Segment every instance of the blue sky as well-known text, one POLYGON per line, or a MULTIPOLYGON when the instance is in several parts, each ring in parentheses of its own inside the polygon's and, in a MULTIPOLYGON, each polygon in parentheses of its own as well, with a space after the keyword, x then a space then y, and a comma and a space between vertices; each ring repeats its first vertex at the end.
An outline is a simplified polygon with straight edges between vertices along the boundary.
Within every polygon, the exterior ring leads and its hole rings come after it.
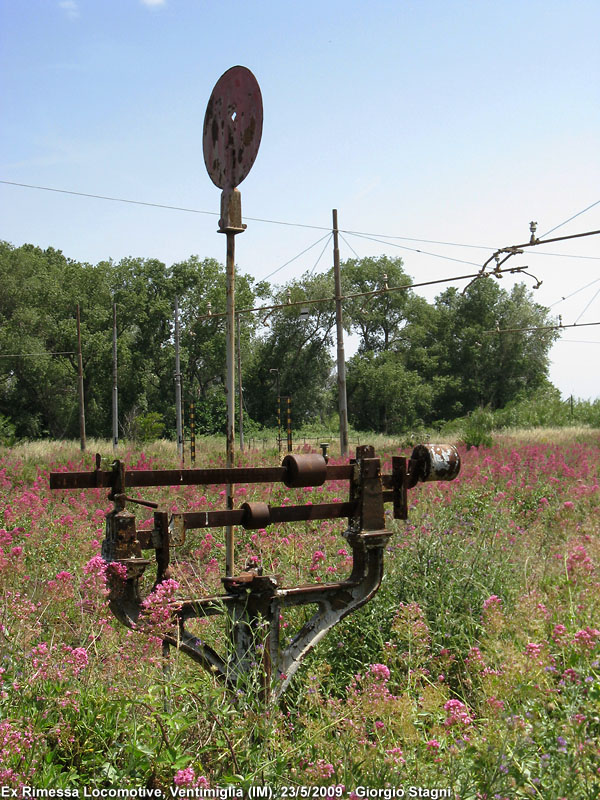
MULTIPOLYGON (((219 75, 237 63, 252 69, 261 87, 264 105, 263 139, 256 163, 241 187, 244 217, 330 228, 332 208, 338 208, 341 229, 369 233, 369 239, 347 233, 341 243, 341 256, 401 255, 410 276, 421 282, 475 271, 498 247, 528 241, 530 219, 541 235, 600 199, 599 136, 600 124, 600 5, 597 1, 411 2, 365 2, 162 0, 0 0, 0 73, 1 77, 0 180, 184 207, 215 213, 197 214, 104 201, 0 184, 0 237, 16 245, 26 242, 59 248, 71 258, 92 263, 129 256, 157 257, 169 264, 196 254, 224 259, 224 238, 216 233, 220 194, 206 173, 202 153, 202 126, 206 104, 219 75), (482 249, 411 241, 407 239, 478 245, 482 249)), ((600 322, 600 281, 582 289, 600 276, 599 236, 531 250, 513 264, 526 265, 544 283, 534 296, 568 323, 600 322)), ((307 248, 316 245, 271 278, 283 282, 316 265, 327 230, 246 220, 249 229, 236 239, 238 268, 261 279, 307 248)), ((565 396, 600 397, 600 371, 594 368, 600 351, 600 326, 566 331, 552 350, 551 378, 565 396)), ((555 236, 600 229, 600 203, 555 232, 555 236)), ((315 268, 326 270, 332 262, 329 245, 315 268)), ((429 300, 444 287, 424 291, 429 300)))

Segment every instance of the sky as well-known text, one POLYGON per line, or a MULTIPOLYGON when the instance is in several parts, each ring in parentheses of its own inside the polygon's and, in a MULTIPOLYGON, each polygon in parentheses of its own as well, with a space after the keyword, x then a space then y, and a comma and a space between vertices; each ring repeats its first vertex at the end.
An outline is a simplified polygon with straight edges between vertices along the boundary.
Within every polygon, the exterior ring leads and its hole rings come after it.
MULTIPOLYGON (((239 271, 282 284, 308 270, 325 271, 332 265, 332 209, 338 209, 341 259, 385 255, 402 257, 405 271, 418 283, 475 273, 498 248, 529 242, 531 221, 537 222, 537 235, 564 236, 600 229, 600 4, 595 0, 396 0, 252 0, 0 0, 0 238, 17 246, 26 243, 59 249, 69 258, 89 263, 132 256, 157 258, 169 265, 196 255, 225 261, 225 238, 217 233, 220 192, 207 175, 202 154, 203 119, 216 80, 230 67, 241 64, 252 71, 261 87, 264 109, 263 135, 256 162, 240 187, 246 232, 235 239, 239 271), (188 211, 111 201, 13 185, 22 184, 177 207, 188 211)), ((510 261, 536 277, 505 275, 502 287, 524 280, 535 298, 565 325, 600 322, 600 236, 591 236, 532 248, 510 261)), ((600 398, 600 325, 566 329, 551 351, 550 379, 566 397, 600 398)), ((466 280, 454 280, 419 291, 430 301, 449 284, 462 288, 466 280)))

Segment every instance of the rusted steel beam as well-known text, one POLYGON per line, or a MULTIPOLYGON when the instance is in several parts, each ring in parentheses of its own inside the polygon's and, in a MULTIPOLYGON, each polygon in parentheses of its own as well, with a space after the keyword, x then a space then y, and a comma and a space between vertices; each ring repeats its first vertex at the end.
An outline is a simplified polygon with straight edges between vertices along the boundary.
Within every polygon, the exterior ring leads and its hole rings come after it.
MULTIPOLYGON (((274 523, 331 519, 349 517, 356 511, 356 502, 344 502, 342 503, 331 503, 302 506, 268 506, 269 516, 265 521, 265 525, 274 523)), ((184 530, 190 530, 202 528, 221 527, 228 525, 244 525, 247 514, 244 508, 232 510, 220 510, 201 512, 184 512, 173 517, 182 521, 184 530)))
POLYGON ((155 587, 170 576, 170 549, 183 545, 189 529, 240 525, 251 531, 275 523, 347 518, 348 522, 344 535, 352 551, 352 569, 349 577, 336 583, 281 587, 275 575, 263 575, 258 566, 222 578, 225 594, 196 599, 174 600, 169 605, 173 624, 163 640, 165 648, 174 647, 213 672, 230 688, 261 664, 261 697, 270 701, 282 695, 307 653, 342 619, 372 598, 381 584, 385 548, 393 532, 385 529, 384 503, 392 501, 395 519, 407 519, 407 491, 420 481, 453 480, 461 466, 455 447, 429 444, 415 448, 410 459, 394 455, 391 475, 381 475, 381 462, 370 445, 357 448, 356 459, 348 465, 330 467, 322 456, 290 454, 281 467, 192 470, 126 471, 121 461, 115 461, 111 471, 101 472, 98 458, 92 473, 54 473, 51 479, 52 488, 110 487, 115 509, 107 514, 102 554, 106 563, 117 563, 127 568, 127 580, 109 577, 111 611, 125 626, 144 632, 146 622, 141 579, 150 562, 141 551, 154 549, 157 570, 155 587), (237 482, 251 483, 280 481, 290 488, 323 484, 324 480, 349 480, 349 501, 299 506, 270 506, 263 502, 245 502, 241 508, 171 514, 156 510, 152 530, 136 530, 134 515, 125 509, 125 503, 138 501, 125 495, 125 487, 237 482), (185 629, 186 620, 225 614, 229 650, 225 658, 185 629), (285 648, 280 636, 281 613, 288 607, 314 605, 318 608, 285 648))
MULTIPOLYGON (((287 467, 282 466, 277 467, 243 467, 200 469, 147 470, 129 470, 125 472, 125 487, 143 487, 197 485, 213 485, 230 483, 285 483, 288 473, 287 467)), ((55 472, 50 474, 50 489, 96 488, 100 487, 115 488, 115 471, 94 470, 87 472, 55 472)), ((327 465, 325 481, 336 480, 348 480, 352 473, 352 465, 327 465)))

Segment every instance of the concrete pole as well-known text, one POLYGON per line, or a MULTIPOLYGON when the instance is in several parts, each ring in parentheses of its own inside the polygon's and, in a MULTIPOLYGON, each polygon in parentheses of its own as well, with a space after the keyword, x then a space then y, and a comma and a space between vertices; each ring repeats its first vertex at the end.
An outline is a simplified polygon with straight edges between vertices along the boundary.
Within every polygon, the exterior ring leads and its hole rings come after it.
POLYGON ((348 425, 346 381, 342 310, 342 295, 338 235, 338 225, 337 210, 333 209, 333 241, 334 245, 333 256, 336 308, 337 356, 337 375, 339 402, 340 447, 342 459, 348 456, 348 425))
POLYGON ((80 315, 80 307, 77 303, 76 321, 77 325, 78 355, 78 385, 79 407, 80 437, 80 447, 82 451, 86 451, 85 407, 84 404, 84 391, 83 374, 82 355, 81 338, 80 315))

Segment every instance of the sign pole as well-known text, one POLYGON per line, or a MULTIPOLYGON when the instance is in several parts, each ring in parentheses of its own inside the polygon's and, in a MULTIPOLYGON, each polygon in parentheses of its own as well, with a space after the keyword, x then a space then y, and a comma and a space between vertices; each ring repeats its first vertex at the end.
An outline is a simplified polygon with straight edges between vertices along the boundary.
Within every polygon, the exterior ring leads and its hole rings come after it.
MULTIPOLYGON (((246 226, 242 224, 241 195, 237 187, 246 177, 255 161, 262 134, 263 113, 261 92, 255 77, 246 67, 236 66, 225 72, 217 82, 210 96, 204 120, 203 151, 206 168, 213 183, 222 190, 219 232, 226 235, 226 367, 225 384, 227 405, 226 462, 228 468, 234 467, 235 427, 235 236, 245 230, 246 226)), ((226 526, 226 578, 234 575, 234 526, 226 526)), ((227 509, 233 509, 233 484, 227 484, 227 509)))
POLYGON ((338 223, 337 212, 335 208, 332 213, 333 217, 333 241, 334 245, 333 258, 336 305, 337 362, 337 377, 339 401, 339 416, 341 457, 345 459, 348 455, 348 420, 346 386, 346 378, 342 311, 342 296, 338 234, 338 223))

